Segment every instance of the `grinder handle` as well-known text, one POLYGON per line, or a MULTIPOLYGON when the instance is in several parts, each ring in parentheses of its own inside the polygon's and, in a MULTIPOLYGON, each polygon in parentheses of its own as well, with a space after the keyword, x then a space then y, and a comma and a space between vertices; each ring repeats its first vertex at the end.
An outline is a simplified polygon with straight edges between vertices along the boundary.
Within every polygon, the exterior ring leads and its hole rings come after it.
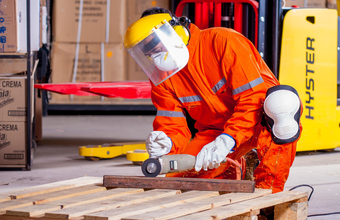
POLYGON ((196 157, 188 154, 178 154, 174 155, 165 155, 159 158, 159 162, 161 163, 162 167, 160 174, 173 173, 184 172, 193 169, 195 165, 196 159, 196 157))

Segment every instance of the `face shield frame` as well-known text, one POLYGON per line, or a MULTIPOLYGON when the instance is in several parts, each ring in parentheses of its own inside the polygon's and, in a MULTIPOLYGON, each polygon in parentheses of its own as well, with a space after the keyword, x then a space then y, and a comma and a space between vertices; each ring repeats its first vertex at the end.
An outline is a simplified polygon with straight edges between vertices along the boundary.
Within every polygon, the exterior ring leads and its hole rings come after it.
POLYGON ((127 49, 129 53, 134 59, 153 83, 156 86, 160 84, 175 74, 188 64, 189 56, 189 52, 186 46, 183 41, 170 24, 165 20, 156 26, 149 32, 148 36, 138 42, 134 45, 127 49))

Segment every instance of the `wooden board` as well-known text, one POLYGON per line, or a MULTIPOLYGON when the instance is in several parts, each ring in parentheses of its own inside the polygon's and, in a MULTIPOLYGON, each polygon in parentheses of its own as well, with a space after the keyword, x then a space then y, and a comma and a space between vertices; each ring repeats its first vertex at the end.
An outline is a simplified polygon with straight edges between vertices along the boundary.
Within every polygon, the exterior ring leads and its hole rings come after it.
POLYGON ((105 175, 104 178, 103 183, 105 187, 138 188, 161 189, 167 189, 190 190, 215 191, 236 192, 243 192, 250 193, 254 192, 255 188, 255 181, 234 180, 212 179, 187 178, 159 177, 147 177, 125 176, 119 176, 105 175))
POLYGON ((12 200, 10 199, 17 199, 32 196, 61 190, 68 189, 80 186, 98 183, 102 183, 102 178, 100 177, 80 177, 82 178, 78 178, 64 181, 60 181, 56 183, 45 184, 43 185, 27 188, 29 189, 18 190, 13 192, 1 193, 0 196, 0 202, 12 200))
POLYGON ((69 198, 47 203, 46 204, 42 204, 7 210, 7 215, 21 216, 30 217, 39 216, 48 212, 64 209, 87 204, 101 201, 117 197, 129 195, 135 193, 142 192, 145 190, 141 189, 119 188, 107 190, 101 192, 74 197, 69 198))
MULTIPOLYGON (((60 187, 65 186, 65 181, 53 183, 46 188, 46 184, 43 188, 47 192, 43 193, 36 187, 32 187, 25 190, 28 192, 33 192, 31 196, 27 195, 22 198, 11 197, 10 201, 0 202, 0 206, 5 214, 0 215, 0 220, 59 220, 63 219, 78 220, 103 220, 126 219, 132 220, 143 219, 192 219, 196 220, 205 219, 256 219, 260 209, 268 207, 274 207, 276 220, 295 220, 306 219, 308 207, 307 200, 307 192, 291 191, 287 191, 275 194, 271 194, 271 190, 267 189, 257 189, 252 193, 232 193, 213 190, 205 191, 166 189, 121 188, 107 188, 100 184, 94 184, 93 179, 89 179, 88 183, 84 178, 81 186, 60 190, 60 187), (59 190, 53 190, 54 187, 59 190)), ((22 195, 22 190, 9 193, 15 195, 22 195)))

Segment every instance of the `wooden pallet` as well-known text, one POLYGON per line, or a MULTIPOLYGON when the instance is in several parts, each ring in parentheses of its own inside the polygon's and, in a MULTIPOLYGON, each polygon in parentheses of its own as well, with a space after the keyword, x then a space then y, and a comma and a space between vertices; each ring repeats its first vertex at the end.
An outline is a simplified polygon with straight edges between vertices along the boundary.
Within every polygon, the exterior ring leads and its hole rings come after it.
POLYGON ((307 219, 307 192, 291 191, 287 191, 275 194, 271 194, 271 190, 256 189, 254 193, 223 193, 216 191, 188 191, 161 189, 146 190, 138 188, 109 188, 103 187, 103 178, 91 177, 83 177, 81 178, 42 185, 12 192, 0 194, 0 220, 59 220, 63 219, 80 220, 145 219, 182 219, 188 220, 192 219, 196 220, 205 219, 223 219, 234 220, 238 219, 249 220, 256 220, 260 209, 268 207, 275 207, 275 220, 297 220, 307 219))

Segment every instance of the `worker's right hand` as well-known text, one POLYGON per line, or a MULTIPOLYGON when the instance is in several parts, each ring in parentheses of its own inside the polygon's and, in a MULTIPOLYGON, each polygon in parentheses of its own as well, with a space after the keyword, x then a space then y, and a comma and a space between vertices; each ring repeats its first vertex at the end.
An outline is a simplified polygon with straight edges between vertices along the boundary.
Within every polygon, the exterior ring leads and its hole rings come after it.
POLYGON ((235 146, 235 140, 229 135, 224 133, 220 135, 212 142, 211 142, 203 147, 196 157, 195 169, 198 173, 202 168, 206 171, 209 169, 217 168, 219 167, 221 162, 225 160, 226 160, 226 156, 230 153, 232 153, 235 146))
POLYGON ((157 158, 163 155, 165 155, 169 153, 172 147, 172 142, 170 138, 162 131, 154 131, 150 133, 146 140, 146 148, 149 154, 150 158, 157 158))

